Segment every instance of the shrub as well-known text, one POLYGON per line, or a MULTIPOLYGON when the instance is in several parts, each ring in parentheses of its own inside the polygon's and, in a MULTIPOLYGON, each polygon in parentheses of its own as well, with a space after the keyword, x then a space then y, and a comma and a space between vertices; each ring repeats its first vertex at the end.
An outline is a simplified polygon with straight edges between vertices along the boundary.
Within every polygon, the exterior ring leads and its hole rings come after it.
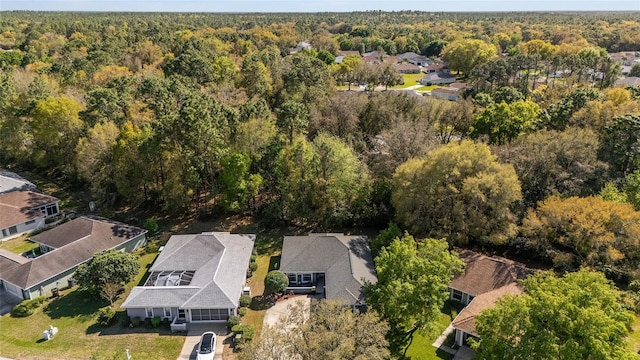
POLYGON ((239 324, 232 327, 231 331, 235 333, 236 334, 241 334, 244 341, 249 341, 253 338, 254 332, 254 327, 250 325, 239 324))
POLYGON ((244 317, 247 313, 248 310, 247 307, 242 307, 238 309, 238 312, 239 316, 244 317))
POLYGON ((99 309, 98 316, 98 323, 103 326, 109 326, 113 324, 113 322, 117 319, 115 318, 116 312, 109 306, 99 309))
POLYGON ((251 303, 252 299, 251 296, 247 295, 242 295, 240 298, 239 303, 240 307, 248 307, 251 303))
POLYGON ((258 266, 259 265, 255 262, 251 262, 249 266, 249 269, 253 272, 255 272, 257 270, 258 266))
POLYGON ((159 227, 157 222, 155 218, 151 217, 146 219, 142 227, 149 231, 149 235, 155 235, 158 231, 159 227))
POLYGON ((151 323, 153 327, 157 327, 160 323, 161 322, 161 318, 158 316, 156 316, 151 319, 151 323))
POLYGON ((227 321, 227 327, 230 329, 234 328, 235 326, 239 324, 240 320, 240 317, 235 315, 233 315, 229 317, 227 321))
POLYGON ((122 320, 121 323, 122 327, 126 328, 130 326, 131 324, 131 319, 130 317, 125 315, 122 320))
POLYGON ((282 272, 277 270, 273 270, 268 273, 265 279, 265 291, 271 294, 276 293, 280 293, 284 292, 289 283, 289 280, 286 274, 282 272))
POLYGON ((135 327, 139 326, 141 322, 141 318, 139 317, 133 317, 131 320, 131 324, 135 327))
POLYGON ((251 263, 255 263, 257 260, 257 256, 255 255, 251 255, 250 260, 251 263))
POLYGON ((45 297, 39 297, 23 301, 14 307, 11 313, 12 316, 17 317, 26 317, 32 315, 45 301, 45 297))

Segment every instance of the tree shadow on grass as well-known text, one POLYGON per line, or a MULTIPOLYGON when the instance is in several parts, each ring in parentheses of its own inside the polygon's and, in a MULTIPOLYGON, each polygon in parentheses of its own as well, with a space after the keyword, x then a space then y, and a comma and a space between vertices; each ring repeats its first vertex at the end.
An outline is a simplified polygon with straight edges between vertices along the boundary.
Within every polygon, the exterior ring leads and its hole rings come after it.
POLYGON ((93 317, 98 310, 102 307, 109 305, 107 301, 89 291, 82 289, 77 289, 50 302, 43 311, 52 319, 56 319, 66 317, 70 318, 81 317, 93 317))
POLYGON ((270 257, 268 271, 277 270, 278 270, 280 265, 281 257, 280 255, 276 256, 272 256, 270 257))
POLYGON ((126 312, 126 310, 118 310, 116 314, 112 325, 107 326, 101 325, 97 322, 92 324, 86 330, 86 334, 98 334, 101 336, 117 335, 136 334, 157 334, 163 336, 184 336, 184 334, 176 333, 171 332, 169 324, 164 322, 154 328, 148 321, 144 321, 139 325, 135 327, 129 326, 130 322, 126 312))

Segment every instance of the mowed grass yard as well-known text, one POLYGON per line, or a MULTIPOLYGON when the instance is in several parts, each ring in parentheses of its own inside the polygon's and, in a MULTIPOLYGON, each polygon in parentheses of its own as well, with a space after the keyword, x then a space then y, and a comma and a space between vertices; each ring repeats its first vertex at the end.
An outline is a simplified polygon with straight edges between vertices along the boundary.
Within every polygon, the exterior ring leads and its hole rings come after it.
POLYGON ((442 351, 432 346, 433 342, 437 339, 459 313, 460 309, 455 307, 452 303, 447 302, 444 307, 440 316, 432 331, 423 333, 418 333, 414 335, 414 339, 406 354, 408 359, 415 360, 433 360, 442 359, 449 360, 453 358, 449 353, 442 351))
POLYGON ((124 310, 119 307, 132 288, 143 280, 150 265, 158 254, 141 254, 141 270, 137 277, 126 286, 126 291, 113 306, 118 312, 116 323, 109 327, 103 327, 96 324, 97 312, 100 307, 108 306, 107 302, 76 287, 62 291, 59 298, 49 300, 31 316, 23 318, 17 318, 7 315, 0 318, 0 356, 21 359, 100 359, 126 359, 125 350, 129 349, 133 359, 146 359, 150 360, 167 359, 173 360, 177 358, 184 342, 184 335, 171 334, 169 330, 163 327, 149 328, 142 326, 135 328, 124 327, 121 320, 125 318, 124 310), (46 342, 42 340, 44 330, 48 329, 51 324, 60 330, 54 338, 46 342))

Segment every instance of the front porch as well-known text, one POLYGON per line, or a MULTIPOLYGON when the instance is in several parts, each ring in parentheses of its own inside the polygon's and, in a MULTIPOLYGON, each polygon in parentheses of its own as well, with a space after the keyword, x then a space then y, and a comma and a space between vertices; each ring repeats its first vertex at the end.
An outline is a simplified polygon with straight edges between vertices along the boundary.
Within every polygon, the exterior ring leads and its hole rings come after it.
POLYGON ((326 290, 325 273, 288 273, 287 275, 289 279, 289 285, 286 289, 287 293, 291 292, 295 294, 317 294, 325 296, 326 290))

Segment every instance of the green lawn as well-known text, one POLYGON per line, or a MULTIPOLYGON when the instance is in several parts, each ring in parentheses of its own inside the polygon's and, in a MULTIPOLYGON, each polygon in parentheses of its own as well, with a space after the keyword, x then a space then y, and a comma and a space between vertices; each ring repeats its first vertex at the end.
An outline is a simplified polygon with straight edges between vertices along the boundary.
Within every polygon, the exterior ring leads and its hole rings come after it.
POLYGON ((17 254, 22 254, 22 253, 33 249, 39 246, 37 244, 28 240, 29 235, 23 235, 16 238, 2 242, 0 242, 0 249, 4 249, 17 254))
POLYGON ((407 358, 413 360, 419 360, 452 359, 451 355, 432 346, 432 344, 437 338, 448 326, 458 313, 459 309, 453 307, 450 303, 446 303, 444 308, 433 331, 426 333, 419 333, 415 335, 412 343, 407 352, 407 358))
POLYGON ((420 85, 419 81, 424 77, 424 73, 419 73, 417 74, 402 74, 403 80, 404 80, 404 84, 391 87, 391 88, 396 89, 400 89, 407 88, 411 86, 420 85))
MULTIPOLYGON (((184 335, 175 335, 165 328, 147 328, 143 326, 135 328, 122 327, 121 321, 107 328, 96 325, 96 313, 99 308, 108 305, 105 301, 76 288, 62 290, 60 298, 47 301, 35 314, 25 318, 15 318, 8 315, 0 318, 0 347, 3 356, 22 359, 125 359, 125 349, 129 349, 133 359, 176 359, 184 342, 184 335), (52 340, 43 342, 43 331, 51 325, 58 327, 59 332, 52 340)), ((141 258, 142 268, 137 277, 127 286, 127 290, 114 305, 118 312, 118 320, 124 319, 124 310, 119 309, 119 305, 126 297, 131 288, 140 282, 157 254, 143 254, 141 258)))
POLYGON ((628 340, 629 346, 631 350, 635 353, 639 352, 640 350, 640 314, 637 314, 635 320, 632 324, 632 333, 629 335, 628 340))

